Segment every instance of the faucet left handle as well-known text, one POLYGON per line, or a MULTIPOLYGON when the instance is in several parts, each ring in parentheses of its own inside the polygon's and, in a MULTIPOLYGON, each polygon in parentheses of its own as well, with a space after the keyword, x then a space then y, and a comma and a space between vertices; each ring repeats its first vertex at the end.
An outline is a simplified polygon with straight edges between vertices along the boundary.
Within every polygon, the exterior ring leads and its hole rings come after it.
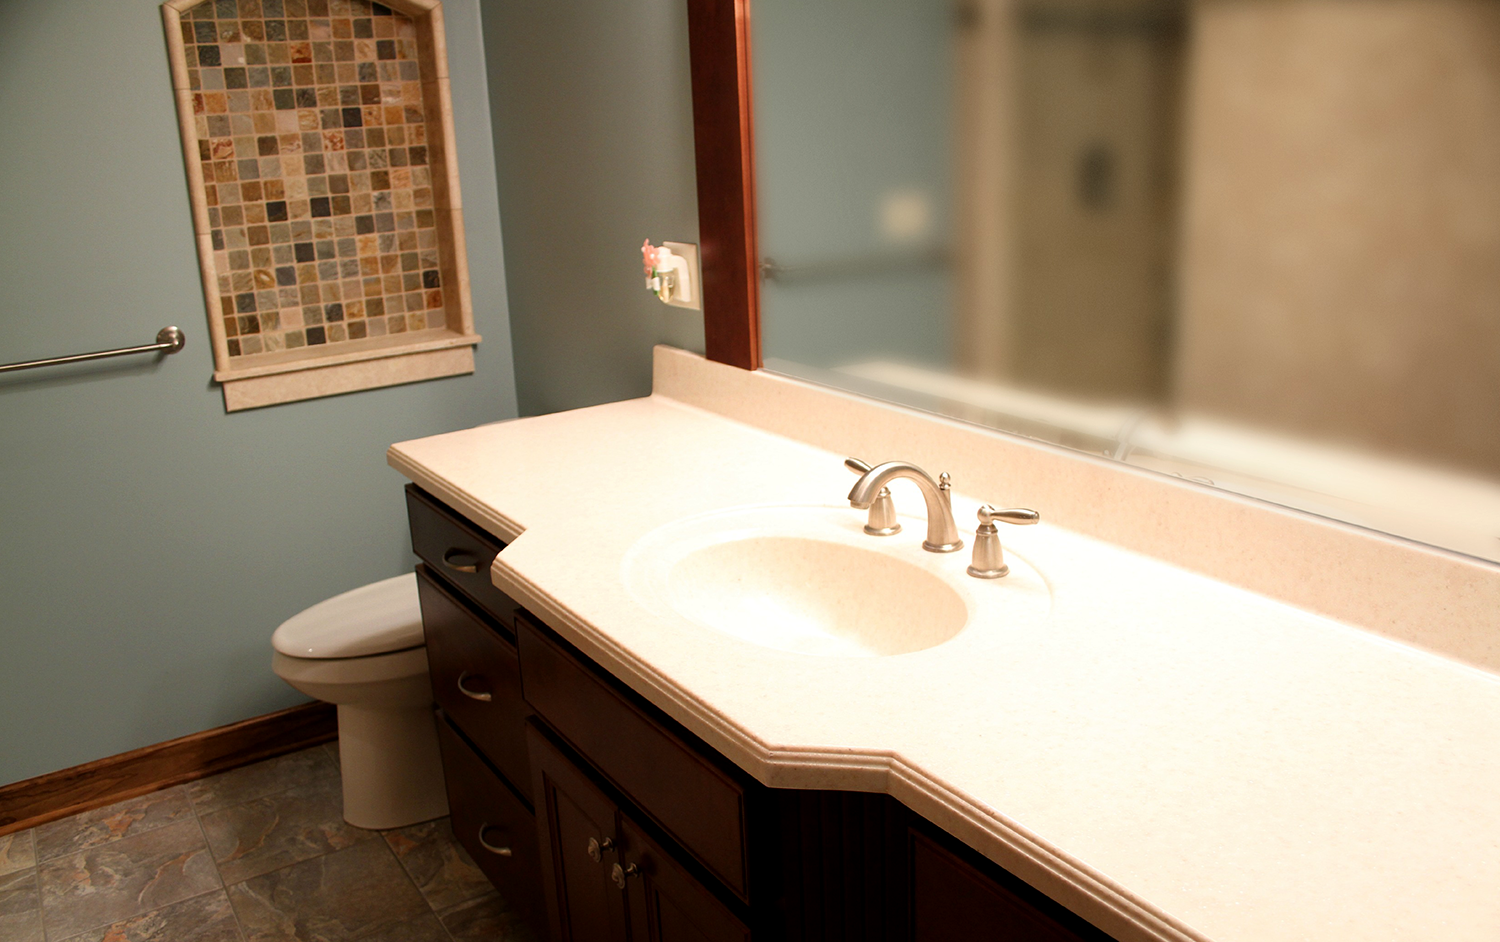
MULTIPOLYGON (((892 497, 888 487, 883 487, 877 495, 875 500, 870 506, 867 521, 863 529, 868 534, 878 536, 890 536, 901 532, 901 525, 897 520, 892 497)), ((848 457, 844 463, 849 470, 857 474, 862 475, 870 471, 872 466, 858 458, 848 457)))

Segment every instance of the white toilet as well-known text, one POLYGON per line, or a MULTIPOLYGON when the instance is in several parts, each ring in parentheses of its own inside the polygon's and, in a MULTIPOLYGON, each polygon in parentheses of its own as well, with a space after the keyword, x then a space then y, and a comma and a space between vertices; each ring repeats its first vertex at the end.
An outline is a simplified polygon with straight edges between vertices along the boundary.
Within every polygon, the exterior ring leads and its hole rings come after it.
POLYGON ((273 671, 291 686, 315 699, 337 704, 344 815, 349 824, 368 829, 387 829, 438 818, 448 813, 439 754, 415 573, 410 573, 357 588, 319 603, 286 620, 273 634, 273 671))

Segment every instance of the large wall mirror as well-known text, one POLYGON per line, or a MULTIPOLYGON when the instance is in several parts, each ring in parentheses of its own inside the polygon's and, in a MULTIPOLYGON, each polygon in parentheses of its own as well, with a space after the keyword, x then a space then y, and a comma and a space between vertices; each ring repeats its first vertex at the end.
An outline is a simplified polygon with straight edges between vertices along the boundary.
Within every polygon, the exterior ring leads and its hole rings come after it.
MULTIPOLYGON (((700 175, 721 202, 739 174, 744 239, 719 246, 732 260, 735 311, 722 301, 709 317, 730 317, 758 331, 760 350, 715 357, 795 375, 1027 435, 1491 560, 1500 560, 1500 4, 1490 0, 753 0, 693 0, 695 97, 701 122, 706 73, 705 8, 739 29, 717 52, 737 59, 739 126, 726 118, 699 132, 700 175), (727 155, 738 140, 741 165, 715 164, 705 134, 727 155)), ((706 266, 715 253, 705 208, 706 266)))

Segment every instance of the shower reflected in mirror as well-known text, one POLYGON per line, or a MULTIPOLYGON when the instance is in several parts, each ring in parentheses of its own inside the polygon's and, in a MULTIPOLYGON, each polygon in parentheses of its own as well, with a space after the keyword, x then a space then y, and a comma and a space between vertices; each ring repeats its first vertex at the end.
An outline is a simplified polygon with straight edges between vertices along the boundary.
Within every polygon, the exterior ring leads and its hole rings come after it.
POLYGON ((1486 0, 883 0, 754 0, 751 24, 763 348, 768 368, 962 418, 1481 557, 1500 561, 1500 5, 1486 0))

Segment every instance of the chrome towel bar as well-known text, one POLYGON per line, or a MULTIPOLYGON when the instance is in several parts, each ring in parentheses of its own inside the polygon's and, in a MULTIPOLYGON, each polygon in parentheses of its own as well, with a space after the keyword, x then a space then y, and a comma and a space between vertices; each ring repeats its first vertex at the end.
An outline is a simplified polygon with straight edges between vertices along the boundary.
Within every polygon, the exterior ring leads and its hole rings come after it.
POLYGON ((118 356, 159 351, 167 355, 173 354, 181 350, 185 344, 185 334, 176 326, 168 326, 159 331, 154 343, 131 347, 0 365, 0 373, 40 367, 73 363, 118 356))

